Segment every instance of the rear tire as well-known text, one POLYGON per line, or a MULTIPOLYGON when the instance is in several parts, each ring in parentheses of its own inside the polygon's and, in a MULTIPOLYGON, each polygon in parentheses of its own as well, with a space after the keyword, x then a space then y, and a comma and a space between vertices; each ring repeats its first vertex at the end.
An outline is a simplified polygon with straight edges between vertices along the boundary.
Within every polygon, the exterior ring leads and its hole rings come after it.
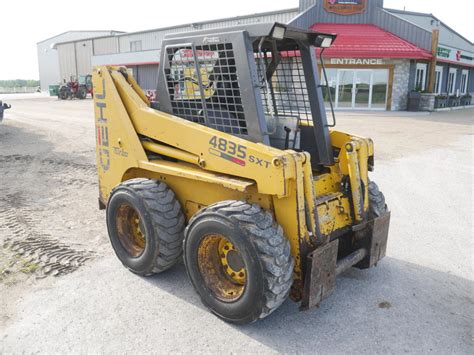
POLYGON ((82 86, 80 86, 76 94, 76 97, 81 100, 86 99, 87 95, 87 91, 86 87, 82 86))
POLYGON ((384 195, 379 189, 378 185, 374 182, 370 181, 369 184, 369 218, 372 219, 377 218, 383 215, 388 212, 388 208, 385 199, 384 195))
POLYGON ((109 199, 106 212, 109 237, 116 254, 125 267, 136 274, 147 276, 167 270, 181 259, 183 236, 185 220, 181 207, 173 192, 166 184, 148 179, 133 179, 123 183, 113 190, 109 199))
POLYGON ((216 315, 228 322, 239 324, 247 324, 266 317, 278 308, 287 298, 291 288, 294 264, 290 251, 289 241, 284 237, 282 228, 274 220, 273 216, 259 206, 240 201, 223 201, 210 206, 197 213, 191 220, 185 232, 184 251, 184 260, 189 278, 204 304, 216 315), (224 258, 225 251, 222 255, 219 248, 222 238, 225 245, 231 245, 238 267, 232 266, 230 256, 227 263, 219 263, 219 259, 224 258), (242 268, 243 272, 233 276, 232 269, 242 268), (236 256, 241 257, 239 263, 236 256))

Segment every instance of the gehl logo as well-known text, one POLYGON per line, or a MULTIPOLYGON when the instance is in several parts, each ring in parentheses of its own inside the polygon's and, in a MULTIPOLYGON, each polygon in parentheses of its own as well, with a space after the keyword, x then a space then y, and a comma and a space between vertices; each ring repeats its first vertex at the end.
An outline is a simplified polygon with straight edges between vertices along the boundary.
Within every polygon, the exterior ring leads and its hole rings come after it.
POLYGON ((96 117, 96 136, 99 158, 100 165, 105 172, 109 170, 110 166, 110 152, 108 132, 108 120, 105 115, 104 111, 107 107, 105 102, 97 102, 100 100, 105 100, 106 96, 105 81, 103 78, 102 83, 102 93, 94 93, 95 97, 96 107, 99 113, 96 117))

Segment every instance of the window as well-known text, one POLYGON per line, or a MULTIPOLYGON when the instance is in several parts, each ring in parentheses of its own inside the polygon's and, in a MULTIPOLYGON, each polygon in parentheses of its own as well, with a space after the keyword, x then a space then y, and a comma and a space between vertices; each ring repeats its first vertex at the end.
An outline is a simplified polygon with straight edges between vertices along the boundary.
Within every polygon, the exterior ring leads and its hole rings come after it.
POLYGON ((415 89, 415 90, 419 90, 421 91, 425 90, 426 76, 427 68, 427 64, 421 63, 417 63, 416 70, 415 89))
POLYGON ((463 94, 463 95, 467 93, 467 91, 469 72, 468 70, 462 70, 461 80, 460 91, 461 89, 461 94, 463 94))
POLYGON ((455 91, 456 77, 457 69, 455 68, 450 68, 448 76, 448 80, 447 89, 448 94, 453 95, 454 95, 455 91))
POLYGON ((131 52, 140 51, 142 50, 142 41, 140 40, 136 41, 131 41, 130 44, 130 50, 131 52))
MULTIPOLYGON (((324 101, 328 106, 329 108, 329 103, 330 95, 328 94, 331 94, 331 98, 334 105, 335 103, 336 94, 337 78, 337 69, 330 69, 326 69, 326 70, 328 81, 328 88, 324 87, 322 88, 324 101)), ((321 73, 321 82, 323 86, 326 86, 326 82, 323 73, 321 73)))
POLYGON ((436 66, 435 74, 435 78, 434 93, 439 94, 437 95, 441 94, 442 88, 443 69, 443 67, 441 66, 436 66))

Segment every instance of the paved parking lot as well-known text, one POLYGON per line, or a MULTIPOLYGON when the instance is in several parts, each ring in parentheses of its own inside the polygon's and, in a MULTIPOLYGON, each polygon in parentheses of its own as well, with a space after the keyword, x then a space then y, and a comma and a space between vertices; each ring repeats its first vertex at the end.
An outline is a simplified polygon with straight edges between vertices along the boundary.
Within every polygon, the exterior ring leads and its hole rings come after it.
POLYGON ((0 352, 218 352, 387 353, 473 353, 473 205, 473 110, 425 114, 395 113, 338 113, 338 129, 373 138, 376 146, 376 171, 371 175, 385 193, 392 212, 392 221, 387 258, 376 268, 368 271, 352 270, 339 278, 335 294, 318 309, 302 313, 290 300, 265 320, 249 326, 239 327, 226 324, 209 313, 201 304, 185 274, 184 265, 179 265, 168 272, 151 278, 140 278, 125 270, 113 254, 106 233, 104 212, 97 209, 97 179, 95 171, 95 143, 92 101, 64 101, 32 95, 9 100, 12 106, 0 128, 0 352))

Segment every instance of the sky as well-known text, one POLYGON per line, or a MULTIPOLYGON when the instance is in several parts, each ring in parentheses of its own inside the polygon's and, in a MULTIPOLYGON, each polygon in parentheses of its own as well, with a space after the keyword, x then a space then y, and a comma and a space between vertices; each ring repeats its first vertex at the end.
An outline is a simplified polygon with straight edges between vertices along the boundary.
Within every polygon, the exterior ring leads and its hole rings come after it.
MULTIPOLYGON (((176 25, 275 10, 298 7, 299 0, 191 0, 169 1, 157 0, 151 1, 137 0, 130 2, 111 0, 84 0, 72 2, 52 0, 2 0, 0 10, 0 80, 17 79, 39 79, 38 71, 36 43, 60 33, 72 30, 117 30, 129 32, 176 25)), ((470 0, 385 0, 385 7, 414 11, 432 13, 448 25, 470 40, 474 42, 474 28, 473 24, 474 2, 470 0)))

